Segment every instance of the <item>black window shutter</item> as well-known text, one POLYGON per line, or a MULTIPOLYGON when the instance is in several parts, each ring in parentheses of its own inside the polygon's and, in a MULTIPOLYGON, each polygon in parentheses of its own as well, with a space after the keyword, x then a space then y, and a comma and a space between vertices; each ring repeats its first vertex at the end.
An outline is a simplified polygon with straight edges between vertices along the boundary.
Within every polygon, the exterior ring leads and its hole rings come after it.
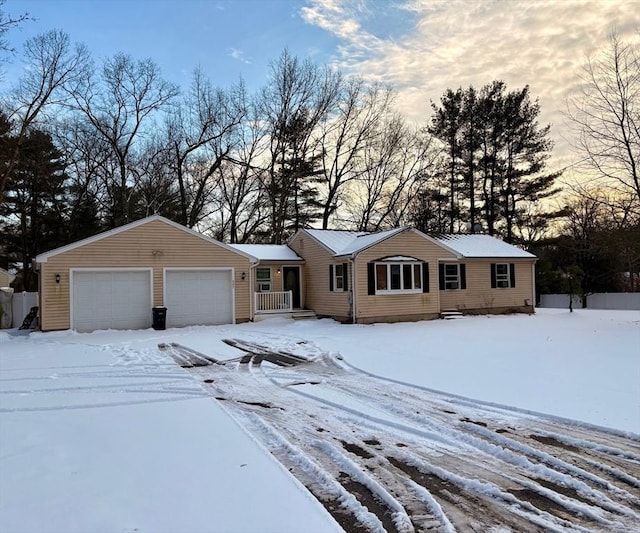
POLYGON ((423 263, 422 266, 422 292, 424 293, 428 293, 429 291, 429 267, 428 263, 423 263))
POLYGON ((509 266, 510 278, 510 287, 513 288, 516 286, 515 283, 515 264, 511 263, 509 266))
POLYGON ((343 285, 344 291, 348 291, 348 263, 343 263, 343 285))
POLYGON ((466 266, 465 264, 461 264, 459 265, 460 271, 460 277, 461 289, 466 289, 466 266))
POLYGON ((368 291, 368 295, 375 295, 375 263, 367 263, 367 271, 368 291))
POLYGON ((333 286, 334 280, 334 273, 333 271, 334 269, 332 264, 330 264, 329 267, 329 290, 332 291, 334 290, 334 284, 333 286))
POLYGON ((496 276, 496 265, 497 264, 493 263, 490 265, 491 269, 491 288, 495 288, 497 287, 496 276))
POLYGON ((439 263, 439 289, 444 291, 445 287, 445 265, 441 263, 440 265, 439 263))

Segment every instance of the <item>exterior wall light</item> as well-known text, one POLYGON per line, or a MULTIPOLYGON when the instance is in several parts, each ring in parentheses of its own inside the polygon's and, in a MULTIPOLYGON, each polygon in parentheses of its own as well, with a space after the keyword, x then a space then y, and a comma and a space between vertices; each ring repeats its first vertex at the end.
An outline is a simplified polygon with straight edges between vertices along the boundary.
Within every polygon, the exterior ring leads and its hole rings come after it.
POLYGON ((61 277, 59 273, 56 273, 55 276, 55 280, 56 284, 59 284, 61 279, 61 277))
POLYGON ((246 277, 246 273, 244 272, 242 272, 241 275, 241 280, 244 281, 246 277))

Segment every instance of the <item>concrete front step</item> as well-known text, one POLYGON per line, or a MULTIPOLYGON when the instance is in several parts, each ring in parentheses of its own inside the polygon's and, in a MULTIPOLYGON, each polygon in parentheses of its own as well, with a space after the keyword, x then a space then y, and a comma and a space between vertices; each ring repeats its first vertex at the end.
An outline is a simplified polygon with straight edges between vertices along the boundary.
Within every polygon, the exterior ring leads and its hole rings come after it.
POLYGON ((448 310, 446 311, 441 311, 440 316, 444 319, 448 320, 453 319, 457 319, 465 317, 462 313, 456 310, 448 310))
POLYGON ((254 322, 262 321, 271 318, 291 318, 295 320, 312 319, 316 319, 317 315, 313 311, 307 310, 295 310, 279 313, 257 313, 254 317, 254 322))
POLYGON ((304 310, 300 311, 294 311, 292 314, 292 318, 295 320, 313 319, 317 319, 317 316, 315 312, 307 310, 304 310))

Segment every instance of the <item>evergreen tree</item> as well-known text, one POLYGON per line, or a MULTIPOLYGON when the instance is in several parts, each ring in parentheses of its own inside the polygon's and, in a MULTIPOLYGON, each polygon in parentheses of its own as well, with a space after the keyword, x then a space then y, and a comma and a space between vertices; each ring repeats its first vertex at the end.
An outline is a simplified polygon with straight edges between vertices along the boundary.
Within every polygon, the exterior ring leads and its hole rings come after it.
MULTIPOLYGON (((37 277, 32 270, 31 264, 36 255, 67 243, 65 212, 66 208, 65 189, 66 176, 61 154, 53 144, 50 135, 38 130, 31 130, 19 147, 19 157, 7 182, 6 201, 0 208, 2 219, 0 226, 0 245, 4 248, 6 253, 22 263, 22 290, 33 291, 37 290, 37 277)), ((16 137, 4 136, 3 146, 17 142, 16 137)))
POLYGON ((461 179, 461 160, 462 112, 464 93, 460 87, 455 93, 449 88, 441 99, 440 107, 432 102, 433 115, 428 129, 429 133, 438 139, 443 143, 446 156, 446 167, 448 171, 449 182, 447 195, 449 200, 448 219, 449 219, 448 228, 449 233, 454 233, 457 227, 456 222, 460 222, 458 195, 461 179))
MULTIPOLYGON (((442 142, 449 179, 447 194, 449 199, 449 232, 464 229, 474 232, 479 221, 490 235, 499 234, 508 242, 519 241, 518 229, 531 221, 528 206, 559 191, 553 186, 560 172, 544 172, 553 145, 549 137, 550 126, 540 127, 537 121, 540 111, 538 101, 531 102, 528 86, 508 93, 502 81, 495 81, 478 91, 473 88, 446 91, 439 106, 432 104, 434 112, 429 131, 442 142)), ((552 212, 536 212, 536 221, 558 215, 552 212)), ((418 218, 425 218, 416 212, 418 218)))

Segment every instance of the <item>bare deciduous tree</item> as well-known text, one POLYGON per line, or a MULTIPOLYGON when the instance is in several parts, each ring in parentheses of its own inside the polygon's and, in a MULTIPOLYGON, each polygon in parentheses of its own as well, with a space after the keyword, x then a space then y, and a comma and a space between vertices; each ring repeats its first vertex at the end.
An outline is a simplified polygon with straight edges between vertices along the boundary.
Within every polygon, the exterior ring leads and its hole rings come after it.
POLYGON ((260 110, 267 129, 270 145, 264 185, 271 208, 270 226, 269 230, 272 243, 281 244, 290 232, 305 224, 300 220, 314 217, 304 212, 305 202, 299 195, 304 190, 313 202, 313 189, 305 188, 307 179, 317 174, 318 154, 314 153, 316 139, 312 134, 337 100, 341 81, 340 75, 327 68, 321 68, 309 61, 302 61, 285 50, 277 61, 272 64, 270 79, 260 96, 260 110))
POLYGON ((246 107, 246 114, 242 123, 234 132, 233 149, 219 169, 214 202, 219 207, 213 231, 218 238, 227 240, 232 243, 256 242, 269 239, 261 229, 268 217, 268 208, 269 202, 263 184, 268 181, 264 175, 266 171, 262 166, 268 159, 267 154, 269 142, 267 132, 254 102, 247 102, 246 107))
POLYGON ((640 50, 638 46, 624 41, 614 32, 610 37, 609 48, 595 58, 589 59, 585 66, 580 91, 568 101, 568 114, 574 125, 577 135, 576 147, 583 153, 587 163, 599 176, 607 179, 623 189, 631 189, 640 200, 640 50))
POLYGON ((117 174, 111 188, 114 209, 110 218, 110 225, 114 227, 130 221, 130 201, 135 188, 131 168, 135 166, 133 160, 136 144, 145 133, 143 128, 152 118, 154 113, 164 108, 178 93, 177 87, 163 79, 158 66, 150 59, 135 61, 130 55, 118 54, 105 61, 99 75, 90 72, 71 92, 76 104, 99 134, 110 145, 117 168, 117 174))
POLYGON ((225 158, 232 149, 232 139, 234 130, 238 127, 245 114, 245 90, 242 84, 227 91, 214 88, 209 80, 203 76, 200 70, 196 69, 188 92, 180 104, 169 118, 167 132, 171 156, 171 164, 176 174, 179 190, 180 212, 180 222, 188 227, 193 227, 207 214, 203 210, 205 205, 209 202, 215 176, 225 158))
POLYGON ((0 170, 0 200, 4 195, 5 186, 15 167, 21 146, 30 127, 34 125, 47 106, 59 105, 65 102, 68 96, 63 90, 85 73, 89 60, 88 52, 82 44, 72 47, 68 34, 57 30, 53 30, 29 39, 25 45, 25 65, 24 73, 17 86, 5 99, 4 105, 16 134, 15 149, 0 170))
POLYGON ((328 114, 321 124, 320 143, 322 175, 320 180, 322 193, 320 201, 322 206, 322 229, 328 229, 330 218, 340 207, 342 200, 342 192, 347 184, 360 176, 361 162, 368 143, 374 141, 380 126, 390 113, 392 98, 392 91, 379 85, 368 86, 363 80, 355 79, 344 83, 335 111, 328 114))
MULTIPOLYGON (((2 6, 6 3, 5 0, 0 0, 0 52, 11 53, 15 51, 9 44, 5 36, 8 31, 19 26, 23 22, 30 18, 29 14, 26 12, 14 17, 4 12, 2 6)), ((0 56, 0 64, 5 59, 0 56)))
POLYGON ((380 125, 377 132, 376 141, 367 145, 362 162, 363 166, 359 178, 350 185, 349 222, 360 231, 376 231, 407 223, 410 206, 427 180, 433 173, 433 166, 439 152, 432 148, 431 137, 425 132, 417 132, 410 130, 399 116, 395 116, 380 125))

